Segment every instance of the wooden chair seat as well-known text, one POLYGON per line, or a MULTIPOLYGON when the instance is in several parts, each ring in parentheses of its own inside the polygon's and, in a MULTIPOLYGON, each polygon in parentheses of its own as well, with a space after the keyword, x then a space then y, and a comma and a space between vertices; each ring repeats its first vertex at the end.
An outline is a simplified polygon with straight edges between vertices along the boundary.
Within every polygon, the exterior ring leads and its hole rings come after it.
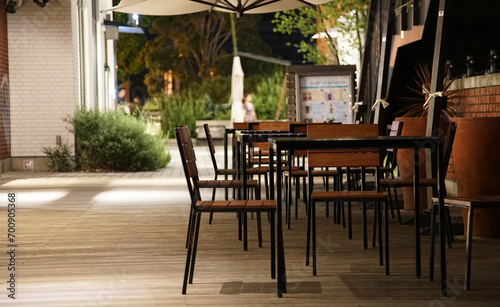
POLYGON ((254 167, 248 168, 247 167, 246 172, 248 175, 263 174, 267 174, 269 171, 269 167, 265 166, 256 166, 258 167, 254 167))
POLYGON ((196 204, 197 209, 201 211, 218 212, 274 212, 276 209, 276 200, 236 200, 234 201, 198 201, 196 204))
MULTIPOLYGON (((243 181, 241 180, 198 180, 198 184, 200 188, 239 188, 243 187, 243 181)), ((254 187, 258 184, 257 180, 247 180, 247 185, 250 187, 254 187)))
MULTIPOLYGON (((269 158, 258 157, 254 157, 249 159, 249 163, 254 165, 261 164, 269 164, 269 158)), ((282 159, 281 162, 281 164, 286 164, 289 162, 285 159, 282 159)), ((274 161, 274 164, 276 164, 276 161, 274 161)))
POLYGON ((311 170, 311 175, 314 176, 335 176, 339 175, 339 172, 337 170, 331 169, 314 169, 316 170, 311 170))
POLYGON ((387 194, 382 192, 372 191, 313 191, 311 194, 311 199, 317 201, 324 201, 331 200, 329 201, 346 200, 354 201, 373 200, 383 200, 387 199, 387 194))
MULTIPOLYGON (((382 173, 389 173, 393 171, 394 170, 390 167, 379 167, 379 172, 382 173)), ((357 174, 361 173, 361 168, 351 168, 350 170, 352 174, 357 174)), ((373 174, 375 173, 375 169, 373 168, 366 168, 365 171, 365 173, 369 174, 373 174)))
POLYGON ((233 176, 237 175, 237 169, 217 169, 217 171, 216 171, 218 175, 229 175, 233 176))
MULTIPOLYGON (((382 178, 384 179, 380 179, 380 186, 400 187, 404 187, 413 186, 414 180, 411 178, 382 178)), ((437 186, 438 183, 436 178, 420 178, 418 183, 422 186, 437 186)))
POLYGON ((287 170, 283 172, 284 176, 289 176, 291 175, 293 177, 307 177, 308 173, 308 171, 307 170, 299 169, 292 169, 291 174, 289 170, 287 170))

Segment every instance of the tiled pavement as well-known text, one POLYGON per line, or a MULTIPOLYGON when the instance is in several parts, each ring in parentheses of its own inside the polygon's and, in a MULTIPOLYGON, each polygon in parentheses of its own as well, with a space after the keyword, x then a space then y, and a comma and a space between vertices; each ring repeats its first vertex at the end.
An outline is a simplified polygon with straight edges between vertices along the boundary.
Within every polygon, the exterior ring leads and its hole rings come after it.
MULTIPOLYGON (((181 162, 175 139, 170 139, 167 143, 167 151, 171 154, 172 158, 169 164, 164 168, 158 170, 145 172, 99 172, 95 173, 83 172, 57 173, 58 172, 9 172, 0 174, 0 185, 13 180, 35 178, 39 179, 48 178, 72 178, 71 181, 81 178, 83 183, 94 180, 98 181, 101 179, 111 178, 115 179, 122 178, 171 178, 173 179, 184 178, 181 162)), ((210 179, 214 176, 213 168, 208 148, 204 141, 198 142, 194 139, 195 150, 200 177, 210 179)), ((216 148, 216 154, 219 167, 222 167, 224 162, 224 155, 223 146, 218 145, 216 148)))

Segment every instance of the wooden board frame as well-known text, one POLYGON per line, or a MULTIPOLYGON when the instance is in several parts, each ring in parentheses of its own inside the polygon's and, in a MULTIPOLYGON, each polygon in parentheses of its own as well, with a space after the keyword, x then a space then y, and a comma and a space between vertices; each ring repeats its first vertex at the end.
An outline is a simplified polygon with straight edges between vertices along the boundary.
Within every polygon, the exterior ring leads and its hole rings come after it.
MULTIPOLYGON (((292 65, 287 67, 287 119, 291 121, 301 121, 303 120, 301 112, 301 100, 300 81, 302 77, 319 77, 342 76, 348 76, 349 78, 348 95, 349 109, 356 100, 356 65, 292 65)), ((350 121, 352 121, 352 112, 351 114, 350 121)))

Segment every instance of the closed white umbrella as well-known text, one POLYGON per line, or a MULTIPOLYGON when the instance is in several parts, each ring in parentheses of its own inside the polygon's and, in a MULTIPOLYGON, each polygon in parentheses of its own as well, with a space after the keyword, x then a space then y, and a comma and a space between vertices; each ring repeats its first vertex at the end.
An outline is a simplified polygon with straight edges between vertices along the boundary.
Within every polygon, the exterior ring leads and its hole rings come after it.
POLYGON ((242 102, 244 93, 244 74, 239 56, 235 56, 233 59, 232 75, 231 82, 231 101, 232 105, 231 110, 231 120, 234 122, 243 122, 244 118, 242 102))

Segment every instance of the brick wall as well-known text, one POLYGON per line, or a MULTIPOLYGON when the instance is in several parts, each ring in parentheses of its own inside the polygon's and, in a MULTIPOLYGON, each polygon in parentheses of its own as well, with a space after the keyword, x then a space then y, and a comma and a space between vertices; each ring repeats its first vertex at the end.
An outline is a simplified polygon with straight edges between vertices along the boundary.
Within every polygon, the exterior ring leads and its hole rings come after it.
POLYGON ((75 92, 75 81, 77 74, 74 63, 75 57, 71 6, 74 1, 53 0, 49 2, 45 8, 41 8, 26 0, 16 14, 9 14, 8 18, 9 52, 9 76, 10 86, 12 157, 32 157, 43 156, 42 146, 55 146, 56 136, 60 135, 63 140, 73 144, 73 135, 66 129, 67 125, 62 118, 73 114, 77 103, 75 92))
POLYGON ((8 47, 7 24, 7 14, 4 10, 6 4, 6 0, 0 0, 0 77, 0 159, 4 159, 10 156, 10 141, 9 108, 8 81, 9 81, 8 74, 8 47))
POLYGON ((489 87, 465 89, 459 90, 457 94, 458 103, 462 106, 463 117, 496 117, 500 116, 500 86, 489 86, 489 87))

